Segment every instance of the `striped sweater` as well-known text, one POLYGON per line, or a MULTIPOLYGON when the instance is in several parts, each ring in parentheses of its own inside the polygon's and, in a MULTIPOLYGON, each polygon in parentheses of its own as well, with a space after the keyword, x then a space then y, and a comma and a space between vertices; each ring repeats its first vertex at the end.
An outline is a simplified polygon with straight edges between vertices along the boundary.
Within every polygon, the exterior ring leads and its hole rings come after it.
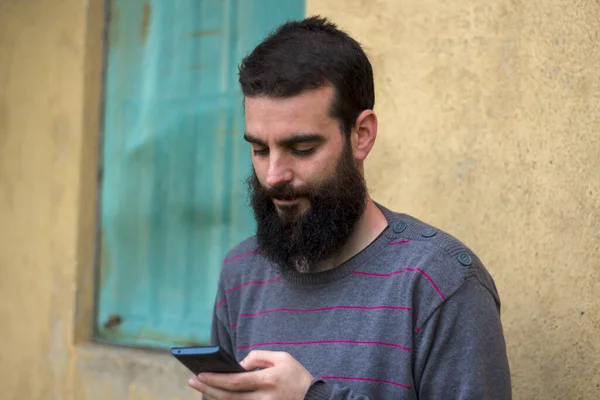
POLYGON ((325 272, 305 274, 290 272, 284 274, 257 253, 255 238, 249 238, 230 251, 223 263, 213 317, 212 342, 221 346, 241 361, 253 349, 289 352, 315 377, 305 399, 511 399, 511 383, 500 314, 500 300, 492 278, 475 254, 455 238, 412 217, 395 213, 379 205, 388 221, 388 228, 368 247, 341 266, 325 272))

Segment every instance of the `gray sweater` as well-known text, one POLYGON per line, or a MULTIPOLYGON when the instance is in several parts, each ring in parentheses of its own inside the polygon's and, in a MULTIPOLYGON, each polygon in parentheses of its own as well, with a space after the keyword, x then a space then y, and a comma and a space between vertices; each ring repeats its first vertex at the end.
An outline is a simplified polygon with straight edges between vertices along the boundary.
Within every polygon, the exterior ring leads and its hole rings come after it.
POLYGON ((257 253, 255 238, 249 238, 230 251, 223 263, 213 318, 212 342, 221 346, 241 361, 252 349, 286 351, 295 358, 315 377, 305 399, 511 399, 511 383, 500 313, 500 300, 493 280, 475 254, 455 238, 407 215, 394 213, 379 205, 390 225, 371 245, 339 267, 322 273, 301 274, 292 272, 283 274, 257 253))

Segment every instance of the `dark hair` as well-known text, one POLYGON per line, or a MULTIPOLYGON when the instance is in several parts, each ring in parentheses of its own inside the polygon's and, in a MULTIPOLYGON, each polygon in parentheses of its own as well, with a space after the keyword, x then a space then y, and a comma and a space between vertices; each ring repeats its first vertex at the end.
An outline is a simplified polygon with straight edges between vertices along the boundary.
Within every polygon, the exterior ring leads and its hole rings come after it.
POLYGON ((318 88, 330 84, 334 87, 335 96, 329 114, 340 121, 341 129, 344 133, 349 134, 359 114, 364 110, 374 108, 374 87, 372 67, 365 53, 358 42, 342 31, 333 23, 325 18, 314 16, 300 21, 290 21, 280 26, 253 50, 242 62, 239 68, 239 80, 244 96, 251 97, 265 96, 278 98, 295 96, 306 90, 318 88))

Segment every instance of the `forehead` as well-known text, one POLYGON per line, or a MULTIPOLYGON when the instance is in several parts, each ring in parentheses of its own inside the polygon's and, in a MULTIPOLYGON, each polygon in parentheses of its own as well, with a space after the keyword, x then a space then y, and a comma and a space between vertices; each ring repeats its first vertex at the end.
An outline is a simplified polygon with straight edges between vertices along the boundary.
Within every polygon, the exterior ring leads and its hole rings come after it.
POLYGON ((245 97, 245 113, 246 131, 258 136, 278 136, 293 133, 319 133, 326 134, 339 129, 338 122, 329 115, 330 108, 334 95, 333 89, 328 85, 317 89, 307 90, 295 96, 287 98, 257 97, 245 97))

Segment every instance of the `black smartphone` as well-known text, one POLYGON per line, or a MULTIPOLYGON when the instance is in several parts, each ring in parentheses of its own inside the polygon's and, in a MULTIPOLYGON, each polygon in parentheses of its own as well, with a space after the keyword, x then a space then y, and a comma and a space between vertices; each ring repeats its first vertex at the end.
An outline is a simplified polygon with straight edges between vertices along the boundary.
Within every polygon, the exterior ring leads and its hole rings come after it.
POLYGON ((246 372, 246 370, 236 361, 234 357, 218 346, 197 346, 193 347, 177 347, 171 348, 171 354, 176 358, 195 375, 205 372, 228 373, 235 373, 246 372))

